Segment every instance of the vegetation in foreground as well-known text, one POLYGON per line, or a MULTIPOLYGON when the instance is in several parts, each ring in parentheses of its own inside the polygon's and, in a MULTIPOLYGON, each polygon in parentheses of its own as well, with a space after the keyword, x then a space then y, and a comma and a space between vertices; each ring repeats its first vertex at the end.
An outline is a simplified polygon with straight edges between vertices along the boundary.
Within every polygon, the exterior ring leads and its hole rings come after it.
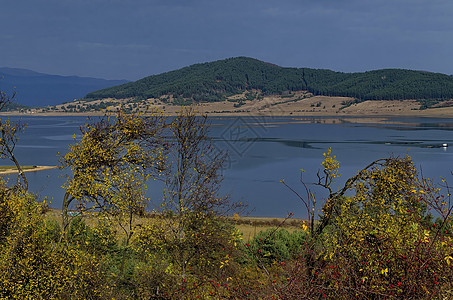
MULTIPOLYGON (((11 187, 0 181, 0 297, 23 299, 318 299, 385 299, 389 298, 422 299, 451 297, 453 248, 451 221, 452 206, 450 189, 445 181, 438 186, 419 176, 410 158, 388 158, 375 161, 350 178, 340 190, 332 189, 332 183, 339 175, 339 163, 329 149, 324 155, 318 183, 330 192, 317 223, 314 216, 316 201, 301 179, 304 194, 289 186, 306 208, 309 220, 292 233, 277 227, 258 234, 246 243, 233 224, 222 216, 234 208, 226 198, 219 197, 218 190, 221 179, 217 172, 224 158, 224 153, 215 152, 206 136, 206 119, 196 117, 191 110, 185 110, 170 124, 159 113, 143 117, 121 114, 81 128, 83 138, 73 145, 62 159, 62 165, 73 170, 67 181, 62 223, 45 218, 46 204, 36 201, 36 197, 28 192, 26 177, 20 170, 16 184, 11 187), (134 222, 136 215, 146 216, 149 199, 144 196, 145 181, 151 178, 164 181, 166 194, 154 218, 143 218, 143 222, 134 222), (86 216, 97 213, 96 222, 88 223, 86 216), (78 213, 67 213, 72 204, 78 213)), ((3 156, 16 162, 13 151, 17 138, 16 124, 1 120, 0 150, 3 156)))

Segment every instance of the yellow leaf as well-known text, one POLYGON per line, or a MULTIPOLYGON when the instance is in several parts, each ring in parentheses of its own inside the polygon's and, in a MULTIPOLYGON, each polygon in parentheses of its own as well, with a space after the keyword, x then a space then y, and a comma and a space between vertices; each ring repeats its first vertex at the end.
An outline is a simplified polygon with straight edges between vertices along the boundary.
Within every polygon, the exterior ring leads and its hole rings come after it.
POLYGON ((308 227, 305 223, 305 220, 302 225, 302 229, 305 231, 308 231, 308 227))

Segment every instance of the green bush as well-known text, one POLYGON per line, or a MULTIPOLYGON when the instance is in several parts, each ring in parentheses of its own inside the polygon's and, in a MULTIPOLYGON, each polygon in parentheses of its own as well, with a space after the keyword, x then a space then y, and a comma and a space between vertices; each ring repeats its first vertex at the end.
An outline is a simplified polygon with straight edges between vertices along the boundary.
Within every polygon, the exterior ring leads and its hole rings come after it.
POLYGON ((254 257, 266 263, 272 263, 278 261, 283 261, 291 258, 299 254, 302 246, 306 240, 306 233, 302 231, 294 231, 293 233, 289 233, 286 229, 280 229, 272 228, 265 231, 259 232, 245 247, 250 256, 254 257))
POLYGON ((54 220, 45 220, 46 236, 47 240, 54 242, 58 242, 60 240, 61 234, 61 227, 58 221, 54 220))

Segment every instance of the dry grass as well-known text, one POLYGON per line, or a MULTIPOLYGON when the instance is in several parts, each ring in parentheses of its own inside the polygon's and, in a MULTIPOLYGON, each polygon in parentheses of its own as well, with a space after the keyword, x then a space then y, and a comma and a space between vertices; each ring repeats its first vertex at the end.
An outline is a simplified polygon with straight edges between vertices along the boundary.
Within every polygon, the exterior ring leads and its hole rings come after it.
MULTIPOLYGON (((243 241, 248 241, 261 231, 265 231, 269 229, 278 227, 283 228, 292 233, 293 232, 301 229, 301 225, 304 220, 300 219, 270 218, 268 217, 227 217, 227 221, 232 222, 243 236, 243 241)), ((58 222, 61 226, 62 222, 61 209, 48 209, 45 214, 45 217, 49 220, 58 222)), ((98 221, 97 213, 87 213, 83 215, 84 222, 91 227, 96 225, 98 221)), ((155 220, 156 222, 161 221, 160 219, 151 217, 150 218, 144 217, 136 217, 133 223, 138 224, 142 223, 146 220, 155 220)), ((121 230, 116 230, 119 238, 123 234, 121 230)))
POLYGON ((235 226, 243 236, 243 241, 248 241, 261 231, 265 231, 271 228, 277 228, 275 227, 283 228, 287 230, 291 233, 297 230, 300 230, 302 223, 305 220, 299 219, 273 218, 268 217, 231 217, 230 219, 235 226))
MULTIPOLYGON (((452 117, 453 107, 435 107, 428 109, 420 110, 421 104, 415 100, 372 100, 348 105, 344 104, 354 100, 353 98, 341 97, 315 96, 306 91, 300 91, 294 92, 289 95, 269 95, 262 97, 260 91, 255 91, 259 97, 253 100, 245 100, 245 93, 234 95, 225 101, 204 103, 199 103, 194 105, 197 111, 213 116, 238 116, 242 115, 285 116, 328 116, 340 118, 346 116, 363 117, 386 116, 442 117, 452 117), (243 99, 239 107, 235 106, 237 99, 243 99)), ((0 113, 4 115, 32 114, 45 115, 102 115, 107 111, 114 112, 121 105, 126 109, 137 112, 144 112, 154 108, 158 109, 169 115, 175 115, 183 107, 163 102, 163 98, 169 98, 171 103, 172 97, 163 96, 159 98, 151 98, 139 103, 134 102, 133 99, 104 99, 87 102, 79 100, 55 106, 52 111, 41 108, 33 108, 23 112, 10 112, 0 113), (97 105, 102 103, 108 103, 112 104, 104 111, 94 111, 86 112, 79 109, 73 112, 67 112, 68 106, 78 106, 85 109, 89 105, 97 105)))

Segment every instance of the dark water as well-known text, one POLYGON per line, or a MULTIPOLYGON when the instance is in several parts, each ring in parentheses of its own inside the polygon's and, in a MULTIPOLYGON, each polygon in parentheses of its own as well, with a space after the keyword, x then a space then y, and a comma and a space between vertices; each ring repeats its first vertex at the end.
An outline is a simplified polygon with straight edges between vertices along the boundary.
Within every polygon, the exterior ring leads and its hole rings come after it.
MULTIPOLYGON (((247 118, 212 118, 211 135, 216 146, 229 152, 230 156, 223 171, 224 178, 223 192, 230 195, 232 200, 247 203, 252 216, 269 216, 282 217, 292 212, 298 217, 305 217, 306 213, 301 202, 279 181, 283 179, 303 195, 303 188, 299 181, 301 168, 305 170, 304 180, 315 193, 319 203, 323 202, 326 192, 310 184, 316 180, 316 171, 321 167, 322 155, 330 146, 340 162, 341 174, 336 186, 339 187, 359 170, 374 160, 391 156, 399 156, 410 155, 425 177, 440 181, 441 176, 452 182, 451 174, 453 157, 453 119, 415 118, 388 119, 385 123, 373 123, 371 119, 365 123, 356 123, 355 119, 304 118, 272 117, 262 118, 251 117, 247 118), (441 147, 444 142, 452 146, 447 148, 441 147)), ((29 124, 16 147, 16 155, 22 165, 58 165, 58 153, 66 154, 69 144, 73 143, 73 134, 79 134, 79 126, 85 122, 86 117, 22 117, 21 121, 29 124)), ((62 187, 64 179, 60 170, 26 173, 30 183, 30 189, 41 197, 48 197, 52 207, 60 207, 64 192, 62 187)), ((149 183, 150 194, 156 206, 161 195, 159 184, 149 183)))

